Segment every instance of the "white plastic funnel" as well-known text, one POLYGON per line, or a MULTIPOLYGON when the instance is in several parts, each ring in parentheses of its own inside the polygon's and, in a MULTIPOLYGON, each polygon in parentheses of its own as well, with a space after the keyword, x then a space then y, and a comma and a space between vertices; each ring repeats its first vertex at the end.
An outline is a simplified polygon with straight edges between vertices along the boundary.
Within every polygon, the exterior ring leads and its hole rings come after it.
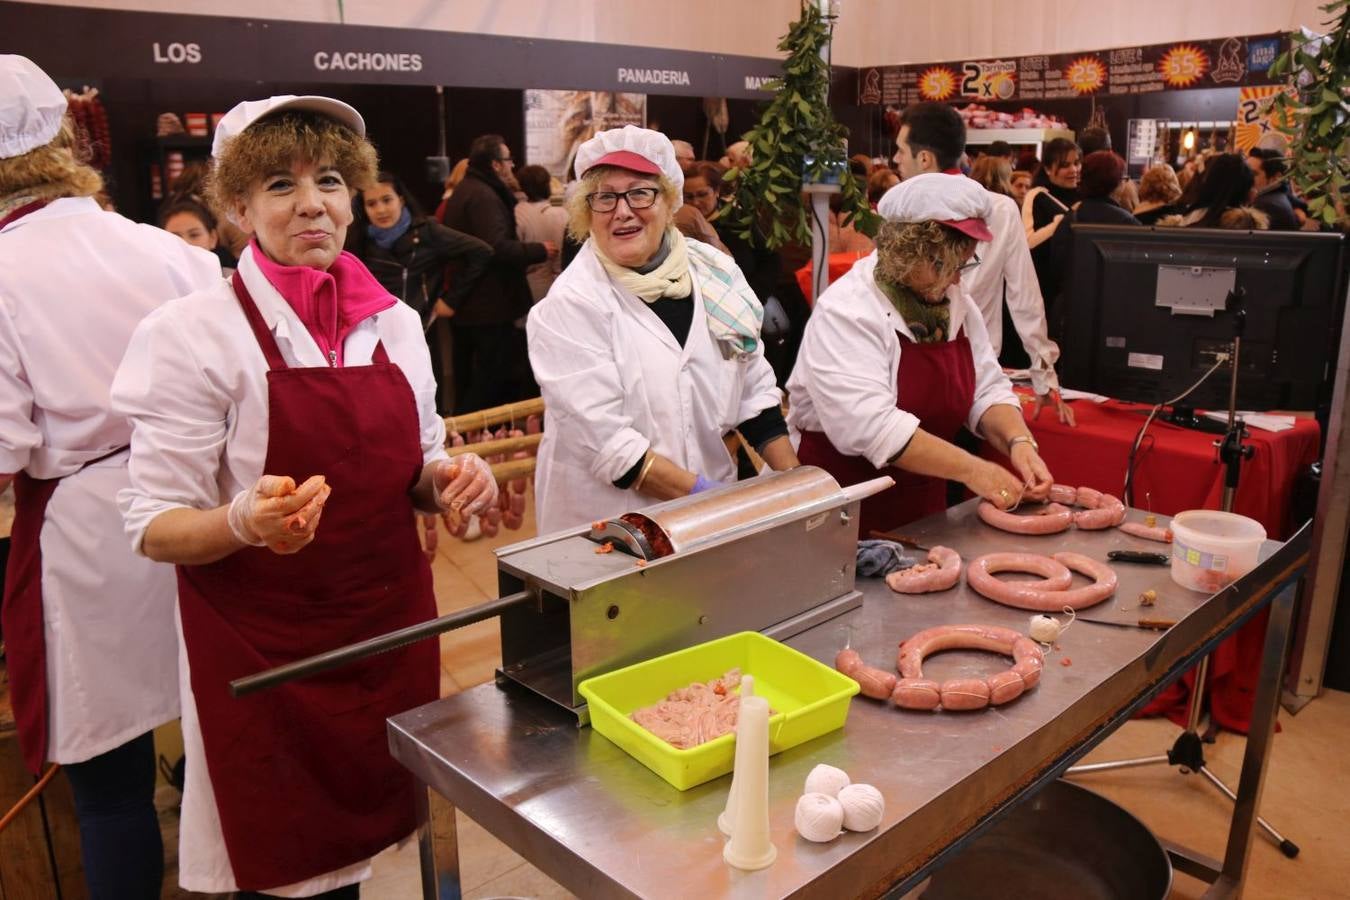
POLYGON ((738 719, 734 775, 733 780, 736 784, 733 796, 734 807, 731 816, 732 834, 723 851, 724 860, 734 867, 745 870, 755 870, 767 867, 776 860, 776 849, 770 839, 768 787, 769 736, 768 732, 769 706, 766 698, 756 697, 742 698, 738 719))
MULTIPOLYGON (((729 838, 732 833, 732 826, 738 782, 735 770, 733 770, 732 782, 724 810, 718 817, 717 823, 720 831, 729 838)), ((742 675, 740 686, 740 698, 742 702, 747 698, 754 696, 754 680, 752 675, 742 675)))

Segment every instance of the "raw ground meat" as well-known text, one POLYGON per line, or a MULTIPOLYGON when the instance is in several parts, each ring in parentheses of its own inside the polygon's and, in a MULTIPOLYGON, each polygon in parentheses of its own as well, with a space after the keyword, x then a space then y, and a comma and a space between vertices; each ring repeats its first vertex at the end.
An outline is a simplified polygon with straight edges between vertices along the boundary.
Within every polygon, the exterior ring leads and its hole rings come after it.
POLYGON ((641 708, 630 714, 633 721, 678 749, 689 749, 712 740, 735 729, 740 699, 736 691, 740 685, 741 675, 739 668, 733 668, 719 678, 706 683, 698 682, 671 692, 665 699, 651 706, 641 708))

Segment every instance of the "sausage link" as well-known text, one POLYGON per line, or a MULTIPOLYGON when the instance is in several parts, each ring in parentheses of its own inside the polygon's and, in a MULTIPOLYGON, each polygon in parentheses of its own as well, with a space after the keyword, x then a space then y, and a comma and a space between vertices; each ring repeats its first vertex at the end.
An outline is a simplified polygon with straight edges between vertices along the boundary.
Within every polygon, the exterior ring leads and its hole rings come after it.
POLYGON ((897 682, 892 695, 892 700, 896 706, 907 709, 922 710, 934 710, 941 704, 941 687, 936 681, 919 678, 901 678, 897 682))
POLYGON ((1011 670, 1021 677, 1027 689, 1032 689, 1038 684, 1041 673, 1044 667, 1042 661, 1028 659, 1015 663, 1011 670))
POLYGON ((864 696, 884 700, 891 696, 896 684, 897 678, 894 674, 866 665, 856 650, 846 648, 838 653, 835 660, 836 669, 858 683, 864 696))
POLYGON ((1010 670, 990 676, 986 681, 989 691, 989 702, 993 705, 1001 705, 1019 697, 1026 689, 1026 685, 1022 677, 1017 673, 1010 670))
POLYGON ((1041 647, 1029 637, 1019 636, 1012 646, 1012 654, 1014 661, 1019 663, 1024 661, 1031 660, 1039 664, 1044 665, 1044 653, 1041 647))
POLYGON ((1048 499, 1054 503, 1072 505, 1076 504, 1077 500, 1077 489, 1071 486, 1059 484, 1053 484, 1050 490, 1048 499))
POLYGON ((928 553, 929 563, 894 572, 886 576, 886 582, 889 588, 897 593, 914 594, 946 590, 959 583, 962 565, 960 555, 953 550, 944 546, 935 546, 928 553))
POLYGON ((1053 608, 1067 606, 1076 610, 1092 606, 1105 600, 1115 592, 1118 582, 1116 574, 1110 566, 1081 554, 1069 552, 1061 552, 1054 555, 1055 560, 1072 570, 1093 579, 1094 583, 1088 586, 1058 593, 1050 599, 1053 608))
POLYGON ((1081 530, 1098 530, 1118 525, 1124 520, 1126 510, 1123 503, 1117 498, 1108 494, 1101 494, 1097 507, 1073 514, 1075 525, 1081 530))
POLYGON ((1064 592, 1071 585, 1072 575, 1068 569, 1050 557, 1026 553, 993 553, 974 559, 967 567, 967 584, 974 590, 987 598, 1006 605, 1030 609, 1057 609, 1054 605, 1045 605, 1044 595, 1064 592), (1043 576, 1042 581, 1005 582, 995 577, 997 573, 1007 571, 1026 572, 1043 576))
POLYGON ((1159 527, 1150 527, 1138 522, 1126 522, 1119 525, 1119 529, 1125 533, 1138 538, 1165 543, 1171 543, 1174 535, 1170 529, 1159 527))
POLYGON ((1086 509, 1095 509, 1099 506, 1102 496, 1102 492, 1096 490, 1085 486, 1077 487, 1075 504, 1086 509))
POLYGON ((943 682, 940 687, 941 705, 944 710, 963 711, 982 709, 988 705, 990 700, 990 687, 984 680, 976 678, 957 678, 943 682))
POLYGON ((1061 532, 1069 528, 1073 520, 1073 514, 1071 510, 1058 504, 1051 504, 1031 515, 1023 516, 1001 510, 985 500, 978 505, 977 512, 981 520, 991 526, 1010 533, 1043 535, 1061 532))

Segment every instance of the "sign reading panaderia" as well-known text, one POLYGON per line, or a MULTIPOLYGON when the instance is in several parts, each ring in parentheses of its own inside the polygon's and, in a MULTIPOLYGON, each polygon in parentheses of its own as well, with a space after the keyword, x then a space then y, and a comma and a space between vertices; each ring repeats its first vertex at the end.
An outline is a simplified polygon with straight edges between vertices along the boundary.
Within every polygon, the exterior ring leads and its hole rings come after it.
POLYGON ((858 77, 859 103, 894 105, 930 100, 954 102, 1028 101, 1272 83, 1267 70, 1288 44, 1282 33, 1257 36, 1181 42, 1076 53, 860 68, 858 77))

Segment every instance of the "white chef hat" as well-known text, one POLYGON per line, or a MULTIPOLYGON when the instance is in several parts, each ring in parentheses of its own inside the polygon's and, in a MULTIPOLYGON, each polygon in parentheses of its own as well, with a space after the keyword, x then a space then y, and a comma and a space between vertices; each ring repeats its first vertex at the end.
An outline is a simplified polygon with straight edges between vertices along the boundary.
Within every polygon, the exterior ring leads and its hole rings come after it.
POLYGON ((356 109, 341 101, 321 96, 278 95, 261 100, 244 101, 238 104, 222 117, 216 128, 212 145, 212 158, 219 158, 227 142, 260 120, 276 115, 286 110, 308 111, 330 118, 351 129, 360 137, 366 134, 364 119, 356 109))
POLYGON ((916 222, 935 221, 981 241, 989 241, 993 237, 985 221, 992 211, 992 202, 988 191, 977 182, 964 176, 939 173, 924 173, 907 178, 887 191, 878 203, 877 211, 886 220, 900 222, 916 222))
POLYGON ((684 176, 676 160, 672 143, 664 134, 653 130, 627 125, 622 127, 600 132, 579 147, 575 157, 574 170, 578 179, 591 169, 601 165, 614 166, 649 175, 663 175, 674 184, 677 197, 682 199, 684 176))
POLYGON ((58 133, 67 108, 66 97, 48 75, 30 60, 21 55, 3 54, 0 58, 0 159, 17 157, 50 143, 58 133))

